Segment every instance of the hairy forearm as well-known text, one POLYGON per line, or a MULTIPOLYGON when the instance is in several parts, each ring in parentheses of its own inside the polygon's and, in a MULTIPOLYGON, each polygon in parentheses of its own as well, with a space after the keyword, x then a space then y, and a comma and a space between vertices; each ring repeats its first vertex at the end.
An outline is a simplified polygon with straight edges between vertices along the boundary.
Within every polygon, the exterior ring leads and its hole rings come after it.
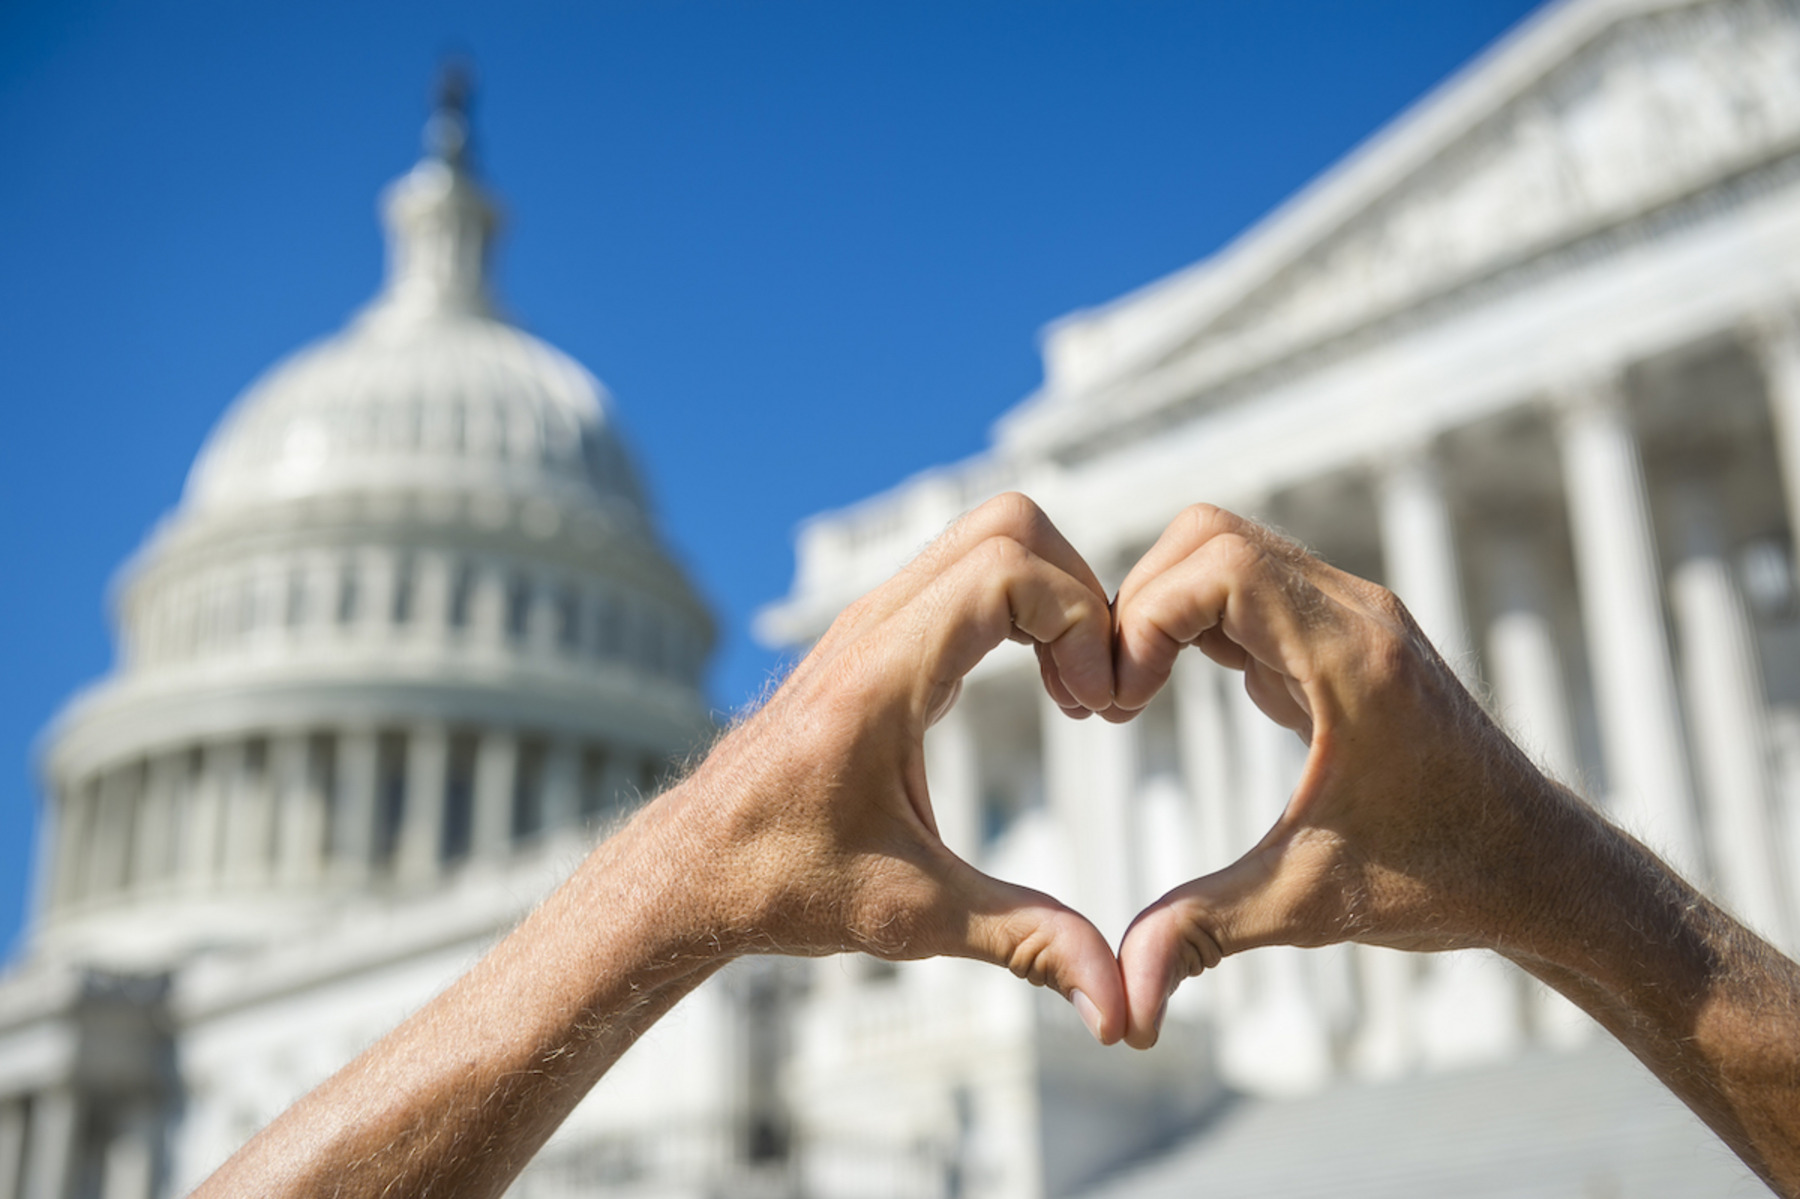
POLYGON ((1610 825, 1579 801, 1569 796, 1554 850, 1545 854, 1535 893, 1549 903, 1504 953, 1579 1005, 1618 1038, 1782 1195, 1800 1195, 1800 968, 1740 925, 1685 882, 1640 843, 1610 825))
POLYGON ((724 963, 698 901, 703 883, 675 855, 693 846, 685 827, 685 797, 678 791, 665 796, 592 854, 557 892, 456 984, 265 1129, 199 1190, 198 1195, 497 1196, 613 1062, 668 1009, 724 963))

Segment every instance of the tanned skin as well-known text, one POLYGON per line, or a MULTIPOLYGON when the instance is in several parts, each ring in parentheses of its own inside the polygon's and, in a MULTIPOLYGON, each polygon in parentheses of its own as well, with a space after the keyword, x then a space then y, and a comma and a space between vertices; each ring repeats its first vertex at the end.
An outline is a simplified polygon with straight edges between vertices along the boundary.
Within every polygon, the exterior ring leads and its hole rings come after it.
POLYGON ((1112 720, 1140 710, 1167 680, 1178 652, 1190 645, 1245 675, 1247 691, 1267 716, 1298 734, 1310 748, 1303 776, 1279 821, 1255 847, 1226 869, 1176 888, 1141 913, 1120 946, 1130 1010, 1126 1041, 1140 1048, 1153 1045, 1168 996, 1180 982, 1234 953, 1266 945, 1318 946, 1347 941, 1424 951, 1474 947, 1500 952, 1577 1003, 1628 1047, 1781 1195, 1800 1195, 1800 968, 1739 925, 1583 800, 1546 778, 1493 724, 1388 591, 1321 563, 1293 544, 1228 512, 1204 506, 1183 513, 1128 576, 1117 597, 1117 697, 1112 720))
POLYGON ((497 1196, 614 1061, 669 1008, 722 965, 741 954, 864 952, 895 960, 949 954, 993 962, 1069 998, 1100 1042, 1152 1046, 1173 988, 1230 954, 1264 945, 1356 941, 1422 951, 1480 946, 1504 954, 1576 1001, 1625 1043, 1780 1193, 1800 1197, 1800 969, 1743 929, 1580 799, 1545 778, 1488 720, 1387 591, 1326 566, 1257 525, 1204 506, 1182 514, 1128 577, 1112 610, 1094 574, 1030 500, 1004 495, 964 518, 896 577, 846 611, 762 709, 726 736, 692 776, 648 805, 467 976, 263 1130, 201 1188, 198 1196, 497 1196), (1007 638, 1035 644, 1047 691, 1070 716, 1128 720, 1150 701, 1188 645, 1241 672, 1259 707, 1310 745, 1305 775, 1278 824, 1236 864, 1171 891, 1138 917, 1115 955, 1091 923, 1049 896, 988 878, 950 853, 938 838, 924 771, 922 734, 955 701, 964 674, 1007 638))

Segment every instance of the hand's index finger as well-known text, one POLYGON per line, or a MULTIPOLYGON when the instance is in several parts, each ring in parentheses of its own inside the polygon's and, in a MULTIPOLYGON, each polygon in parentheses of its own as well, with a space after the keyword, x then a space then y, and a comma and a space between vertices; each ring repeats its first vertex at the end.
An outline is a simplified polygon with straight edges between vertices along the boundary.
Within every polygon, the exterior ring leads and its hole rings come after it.
POLYGON ((997 536, 982 542, 933 579, 930 585, 893 617, 893 634, 886 641, 913 660, 906 664, 927 695, 963 677, 990 651, 1016 630, 1044 647, 1067 696, 1086 710, 1109 707, 1113 689, 1111 620, 1106 602, 1083 582, 1009 537, 997 536))

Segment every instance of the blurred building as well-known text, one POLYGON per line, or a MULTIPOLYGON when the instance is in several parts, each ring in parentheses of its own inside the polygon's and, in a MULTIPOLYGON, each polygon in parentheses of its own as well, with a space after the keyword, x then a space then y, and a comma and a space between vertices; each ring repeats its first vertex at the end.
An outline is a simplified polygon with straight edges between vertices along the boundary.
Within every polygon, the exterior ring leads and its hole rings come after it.
MULTIPOLYGON (((1044 385, 998 421, 990 449, 803 527, 791 594, 762 617, 770 641, 800 647, 962 512, 1004 488, 1034 496, 1113 585, 1184 505, 1204 498, 1273 521, 1342 566, 1393 586, 1464 678, 1551 771, 1582 789, 1790 952, 1800 934, 1800 647, 1792 557, 1800 516, 1800 6, 1786 0, 1573 0, 1552 5, 1218 255, 1046 331, 1044 385)), ((1490 955, 1420 957, 1362 948, 1258 951, 1188 985, 1169 1016, 1179 1042, 1148 1056, 1179 1061, 1186 1079, 1162 1078, 1186 1131, 1160 1124, 1137 1079, 1109 1091, 1068 1087, 1072 1014, 1000 994, 1015 983, 949 964, 859 980, 822 965, 789 1072, 790 1096, 816 1139, 919 1119, 917 1135, 969 1141, 965 1194, 1232 1195, 1697 1195, 1757 1191, 1728 1153, 1570 1006, 1490 955), (890 1093, 936 1087, 942 1103, 896 1118, 890 1093)), ((1116 938, 1134 911, 1185 877, 1226 864, 1271 826, 1298 774, 1303 747, 1255 713, 1234 678, 1192 653, 1145 717, 1128 727, 1066 721, 1043 696, 1032 656, 1008 646, 984 663, 927 744, 934 805, 949 844, 988 870, 1062 895, 1116 938)))
MULTIPOLYGON (((560 877, 603 826, 713 731, 699 679, 714 636, 710 612, 662 547, 603 389, 578 363, 507 322, 489 296, 485 264, 498 213, 470 172, 462 101, 452 90, 428 131, 429 154, 384 195, 390 264, 382 293, 343 330, 276 365, 233 405, 198 456, 181 503, 124 569, 115 600, 119 662, 111 676, 72 700, 47 735, 35 914, 22 958, 0 983, 0 1198, 123 1199, 184 1193, 254 1131, 455 977, 560 877)), ((736 1009, 703 1001, 688 1018, 693 1066, 637 1104, 634 1119, 706 1126, 724 1122, 733 1059, 702 1038, 736 1009)))

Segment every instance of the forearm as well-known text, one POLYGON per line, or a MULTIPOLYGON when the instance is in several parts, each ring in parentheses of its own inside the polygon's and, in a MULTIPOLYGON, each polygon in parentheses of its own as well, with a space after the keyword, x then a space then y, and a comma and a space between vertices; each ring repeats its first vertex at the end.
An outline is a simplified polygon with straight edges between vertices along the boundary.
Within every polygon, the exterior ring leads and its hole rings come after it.
POLYGON ((1507 955, 1582 1007, 1630 1049, 1781 1194, 1800 1195, 1800 968, 1717 908, 1636 841, 1572 798, 1534 891, 1542 904, 1528 932, 1515 937, 1507 955))
POLYGON ((596 850, 557 892, 454 986, 271 1124, 202 1187, 197 1195, 498 1195, 613 1062, 666 1011, 726 961, 708 930, 692 862, 674 860, 692 841, 683 829, 684 796, 678 791, 665 796, 596 850))

